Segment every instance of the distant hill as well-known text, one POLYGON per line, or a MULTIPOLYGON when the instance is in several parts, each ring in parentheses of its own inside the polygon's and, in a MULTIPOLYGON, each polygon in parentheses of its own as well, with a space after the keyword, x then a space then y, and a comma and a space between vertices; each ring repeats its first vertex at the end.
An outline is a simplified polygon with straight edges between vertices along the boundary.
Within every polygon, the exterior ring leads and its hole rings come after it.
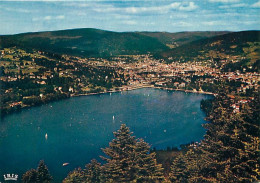
POLYGON ((101 57, 121 55, 138 54, 142 54, 150 52, 159 52, 164 51, 168 49, 168 47, 155 38, 137 33, 131 32, 120 33, 116 32, 106 31, 95 29, 85 28, 87 29, 79 29, 56 31, 47 32, 31 33, 27 33, 8 36, 0 36, 0 46, 3 47, 17 46, 19 47, 31 49, 37 49, 43 51, 64 54, 80 56, 91 57, 101 57))
POLYGON ((178 33, 156 32, 123 32, 121 33, 88 28, 80 29, 54 31, 46 32, 28 33, 18 34, 16 35, 0 36, 0 47, 7 47, 16 46, 25 49, 34 49, 53 53, 64 54, 87 57, 101 57, 123 55, 129 55, 151 53, 153 54, 169 50, 169 47, 175 47, 189 43, 195 40, 205 39, 206 38, 227 33, 228 32, 182 32, 178 33))
POLYGON ((139 32, 140 34, 156 38, 157 39, 164 44, 170 47, 177 47, 194 41, 208 38, 216 36, 226 34, 231 32, 225 31, 196 31, 194 32, 179 32, 175 33, 163 32, 139 32))
POLYGON ((238 55, 247 57, 254 61, 259 60, 259 42, 260 36, 258 31, 228 32, 182 32, 178 33, 156 32, 114 32, 88 28, 80 29, 54 31, 47 32, 27 33, 14 35, 0 36, 0 48, 16 46, 25 49, 33 49, 53 53, 63 54, 86 57, 105 57, 123 55, 133 55, 150 53, 160 58, 167 58, 171 57, 171 61, 178 60, 186 61, 200 59, 224 58, 228 55, 238 55))
POLYGON ((158 56, 160 57, 167 58, 171 57, 171 61, 181 60, 179 61, 184 61, 209 58, 209 59, 216 58, 225 58, 228 56, 235 56, 237 55, 246 57, 254 62, 259 59, 260 53, 259 47, 260 41, 260 31, 244 31, 240 32, 234 32, 205 39, 202 39, 195 41, 189 43, 170 50, 164 51, 158 56))

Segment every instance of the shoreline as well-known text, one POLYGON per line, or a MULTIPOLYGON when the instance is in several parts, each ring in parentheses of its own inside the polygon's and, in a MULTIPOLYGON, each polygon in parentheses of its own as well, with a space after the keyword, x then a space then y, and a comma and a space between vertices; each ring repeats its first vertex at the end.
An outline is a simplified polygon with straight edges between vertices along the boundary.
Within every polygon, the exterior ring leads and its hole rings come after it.
POLYGON ((78 94, 71 94, 70 97, 73 97, 88 96, 102 94, 110 93, 114 93, 126 91, 130 91, 144 88, 150 88, 166 90, 173 91, 181 91, 187 93, 195 93, 199 94, 214 95, 215 97, 216 93, 201 91, 197 91, 181 89, 175 89, 171 88, 159 87, 152 85, 142 85, 140 86, 133 87, 129 86, 131 87, 128 86, 120 87, 120 90, 112 90, 100 92, 94 93, 78 94))
POLYGON ((94 93, 76 94, 70 94, 69 97, 60 99, 61 100, 57 100, 49 101, 49 102, 38 105, 33 105, 29 106, 27 105, 22 107, 17 110, 15 110, 9 113, 3 115, 2 113, 0 119, 2 119, 9 115, 13 114, 14 113, 21 112, 22 110, 47 104, 54 102, 56 102, 60 101, 64 99, 68 99, 72 97, 76 97, 87 96, 103 94, 110 93, 116 93, 126 91, 130 91, 145 88, 150 88, 166 90, 171 91, 181 91, 187 93, 195 93, 200 94, 211 95, 215 96, 216 94, 211 92, 197 91, 181 89, 177 89, 162 87, 160 87, 152 85, 139 85, 135 86, 124 86, 119 88, 119 90, 112 89, 112 90, 100 92, 94 93))

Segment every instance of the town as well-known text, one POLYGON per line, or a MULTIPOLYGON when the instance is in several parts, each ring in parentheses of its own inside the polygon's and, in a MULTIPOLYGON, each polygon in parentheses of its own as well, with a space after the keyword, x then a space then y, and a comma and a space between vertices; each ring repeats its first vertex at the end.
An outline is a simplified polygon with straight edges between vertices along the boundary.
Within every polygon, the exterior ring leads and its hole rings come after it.
POLYGON ((234 57, 229 56, 225 59, 219 61, 220 65, 212 60, 191 61, 187 62, 176 61, 169 63, 170 58, 166 61, 162 59, 156 59, 151 54, 139 55, 125 55, 107 58, 83 58, 74 56, 60 55, 33 50, 27 51, 13 47, 0 50, 0 58, 1 102, 1 116, 23 108, 38 105, 52 101, 74 96, 95 94, 99 93, 123 91, 146 87, 153 87, 171 90, 181 90, 187 92, 214 94, 218 90, 220 86, 224 85, 232 98, 237 98, 231 106, 235 112, 239 112, 239 107, 242 103, 246 103, 251 93, 258 90, 260 80, 259 73, 251 68, 244 68, 240 70, 230 71, 226 71, 225 64, 240 62, 243 57, 234 57))

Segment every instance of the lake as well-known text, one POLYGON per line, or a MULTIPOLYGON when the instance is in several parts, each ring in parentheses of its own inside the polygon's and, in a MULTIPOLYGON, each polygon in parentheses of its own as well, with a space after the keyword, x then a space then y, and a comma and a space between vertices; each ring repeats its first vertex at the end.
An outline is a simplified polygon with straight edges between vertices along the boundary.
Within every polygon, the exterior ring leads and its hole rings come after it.
POLYGON ((10 173, 18 174, 20 179, 27 170, 37 167, 39 160, 43 159, 47 165, 51 174, 57 182, 65 178, 68 172, 80 166, 84 167, 91 159, 95 158, 100 161, 99 155, 104 155, 100 148, 105 148, 113 138, 113 132, 119 129, 120 125, 124 123, 127 125, 137 138, 142 138, 152 146, 158 149, 164 149, 195 141, 201 140, 206 131, 202 126, 205 115, 200 108, 200 100, 205 99, 212 98, 212 96, 178 91, 170 91, 148 88, 116 93, 77 97, 23 110, 19 113, 15 113, 7 116, 1 120, 0 127, 0 183, 4 173, 10 173), (64 167, 61 165, 66 162, 70 164, 64 167))

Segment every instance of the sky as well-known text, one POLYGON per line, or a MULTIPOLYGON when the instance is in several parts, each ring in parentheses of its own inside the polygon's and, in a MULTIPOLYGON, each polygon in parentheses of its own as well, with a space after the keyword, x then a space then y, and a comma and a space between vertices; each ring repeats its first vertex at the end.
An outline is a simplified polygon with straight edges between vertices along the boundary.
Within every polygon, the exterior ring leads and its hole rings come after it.
POLYGON ((54 1, 50 0, 46 1, 41 0, 33 1, 12 1, 6 0, 0 2, 0 35, 15 34, 20 33, 58 30, 80 28, 96 28, 100 29, 120 32, 133 31, 157 31, 170 32, 193 31, 231 31, 254 30, 260 30, 260 0, 134 0, 110 0, 60 1, 54 1))

